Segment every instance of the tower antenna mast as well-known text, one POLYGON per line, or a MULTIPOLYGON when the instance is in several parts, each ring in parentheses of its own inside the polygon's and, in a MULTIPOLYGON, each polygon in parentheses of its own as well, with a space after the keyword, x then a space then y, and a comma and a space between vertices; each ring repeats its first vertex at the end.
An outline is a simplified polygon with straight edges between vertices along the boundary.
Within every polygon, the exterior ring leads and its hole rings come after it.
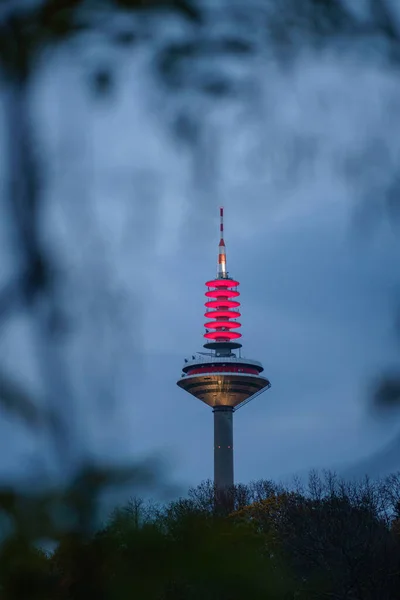
POLYGON ((218 259, 217 278, 223 279, 228 277, 227 269, 226 264, 226 248, 224 238, 224 208, 220 206, 220 237, 218 259))

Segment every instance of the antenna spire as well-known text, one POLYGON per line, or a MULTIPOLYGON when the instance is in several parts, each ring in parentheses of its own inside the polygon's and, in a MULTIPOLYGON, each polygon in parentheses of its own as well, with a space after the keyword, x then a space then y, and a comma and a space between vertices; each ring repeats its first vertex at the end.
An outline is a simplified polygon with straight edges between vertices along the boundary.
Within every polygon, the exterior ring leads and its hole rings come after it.
POLYGON ((224 225, 223 221, 224 213, 224 208, 220 206, 220 239, 219 246, 218 263, 217 278, 227 278, 228 274, 226 268, 226 251, 224 239, 224 225))

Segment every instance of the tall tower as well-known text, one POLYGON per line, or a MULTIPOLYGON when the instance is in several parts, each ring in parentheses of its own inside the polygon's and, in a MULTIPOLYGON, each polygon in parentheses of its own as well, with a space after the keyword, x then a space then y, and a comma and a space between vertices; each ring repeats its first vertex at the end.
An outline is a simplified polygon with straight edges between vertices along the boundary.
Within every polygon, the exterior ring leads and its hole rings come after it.
POLYGON ((191 360, 185 359, 181 377, 176 384, 214 409, 214 483, 217 490, 226 491, 234 485, 233 447, 233 413, 270 387, 270 381, 262 376, 263 367, 260 362, 243 358, 240 351, 242 344, 238 342, 241 336, 238 330, 242 325, 236 319, 242 315, 238 310, 240 303, 237 299, 240 294, 237 290, 239 282, 229 277, 226 261, 226 250, 224 238, 223 208, 220 207, 220 237, 218 257, 217 277, 206 282, 206 312, 204 316, 209 319, 205 324, 206 331, 204 335, 206 342, 203 346, 208 352, 200 352, 193 356, 191 360))

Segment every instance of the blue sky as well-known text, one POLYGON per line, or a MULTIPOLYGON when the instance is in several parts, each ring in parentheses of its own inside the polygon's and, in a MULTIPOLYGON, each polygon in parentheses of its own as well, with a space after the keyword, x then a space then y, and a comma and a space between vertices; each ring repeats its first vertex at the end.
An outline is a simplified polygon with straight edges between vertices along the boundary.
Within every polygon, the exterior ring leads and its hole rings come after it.
MULTIPOLYGON (((84 82, 87 66, 97 61, 95 52, 82 63, 77 50, 66 56, 61 53, 43 67, 36 85, 34 104, 43 148, 49 160, 46 199, 49 209, 43 224, 43 237, 63 268, 62 300, 74 326, 62 351, 73 396, 60 399, 80 423, 75 442, 85 450, 105 458, 128 459, 155 454, 165 455, 171 477, 185 486, 212 477, 212 412, 176 386, 184 357, 202 349, 204 282, 215 274, 218 238, 218 205, 225 205, 228 269, 241 282, 244 355, 262 361, 273 388, 235 415, 235 468, 237 481, 283 476, 315 467, 335 467, 356 462, 386 444, 399 431, 395 419, 374 421, 368 411, 369 383, 388 365, 396 365, 397 349, 392 325, 396 298, 398 243, 395 230, 384 220, 378 192, 374 206, 374 227, 360 235, 355 217, 367 193, 379 189, 399 151, 397 100, 400 88, 396 74, 377 65, 329 54, 300 56, 291 70, 281 70, 269 63, 257 65, 251 75, 258 91, 250 103, 235 100, 215 105, 193 98, 163 94, 149 74, 149 56, 145 51, 119 57, 116 92, 110 101, 94 103, 84 82), (171 115, 190 101, 201 125, 201 144, 195 149, 176 141, 170 133, 171 115)), ((10 321, 3 330, 0 357, 8 369, 40 392, 29 321, 20 317, 10 321)), ((2 421, 0 428, 10 450, 0 467, 6 474, 18 467, 27 470, 37 449, 36 440, 10 420, 2 421)), ((3 282, 10 268, 3 266, 3 282)), ((9 243, 4 236, 4 257, 9 243)))

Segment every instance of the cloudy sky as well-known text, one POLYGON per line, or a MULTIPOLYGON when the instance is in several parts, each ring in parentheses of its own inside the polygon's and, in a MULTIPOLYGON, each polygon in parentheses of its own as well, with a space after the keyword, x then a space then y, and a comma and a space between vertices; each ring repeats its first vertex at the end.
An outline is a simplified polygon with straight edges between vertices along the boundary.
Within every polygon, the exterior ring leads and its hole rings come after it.
MULTIPOLYGON (((387 444, 400 430, 395 419, 376 421, 368 411, 370 384, 386 367, 395 365, 398 354, 393 324, 398 279, 398 231, 384 219, 378 190, 400 150, 400 137, 392 134, 400 124, 397 103, 400 87, 397 75, 381 66, 329 53, 299 57, 292 69, 281 70, 268 61, 255 65, 251 75, 258 91, 252 99, 211 104, 193 97, 193 110, 201 124, 199 144, 191 147, 171 135, 171 115, 191 99, 165 94, 150 75, 148 54, 140 51, 119 57, 115 90, 110 99, 95 101, 88 88, 87 74, 102 56, 99 52, 60 54, 42 68, 35 90, 33 108, 48 161, 47 207, 43 225, 44 240, 63 268, 62 300, 74 325, 62 349, 71 392, 61 399, 79 422, 76 445, 99 456, 128 459, 157 454, 165 457, 171 477, 185 486, 212 477, 212 411, 176 386, 184 357, 202 349, 204 282, 215 274, 218 238, 218 206, 225 205, 228 269, 241 283, 243 355, 262 361, 273 388, 235 415, 235 477, 244 482, 257 478, 278 478, 315 467, 336 467, 354 463, 387 444)), ((2 329, 1 362, 31 387, 40 389, 32 331, 28 319, 18 315, 2 329)), ((8 450, 1 466, 4 473, 30 468, 37 441, 8 417, 0 425, 8 450)), ((4 234, 2 281, 6 281, 12 269, 13 255, 4 234)))

